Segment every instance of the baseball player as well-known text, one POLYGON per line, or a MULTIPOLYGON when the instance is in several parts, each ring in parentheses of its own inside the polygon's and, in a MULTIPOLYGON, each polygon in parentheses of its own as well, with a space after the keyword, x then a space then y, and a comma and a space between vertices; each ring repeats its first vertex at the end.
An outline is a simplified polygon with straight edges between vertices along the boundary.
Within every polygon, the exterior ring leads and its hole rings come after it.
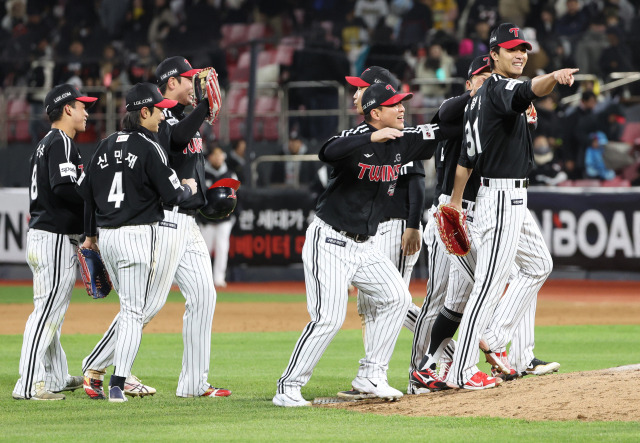
MULTIPOLYGON (((439 143, 436 151, 435 160, 437 182, 433 203, 424 235, 428 250, 429 278, 427 288, 427 295, 418 319, 413 342, 410 366, 410 379, 408 392, 417 394, 446 389, 445 380, 456 344, 451 340, 456 331, 461 319, 465 301, 471 291, 475 266, 475 249, 465 257, 459 257, 448 255, 441 242, 433 215, 439 205, 449 203, 462 139, 462 120, 465 106, 470 97, 474 96, 490 74, 489 56, 485 55, 475 58, 469 66, 466 84, 467 92, 459 96, 445 100, 431 122, 445 122, 456 126, 457 135, 439 143), (437 362, 441 363, 441 371, 439 375, 436 371, 437 362)), ((472 223, 474 202, 479 180, 474 180, 472 185, 466 186, 463 204, 467 212, 468 222, 472 223)))
POLYGON ((366 122, 331 139, 320 149, 319 158, 333 167, 327 190, 319 197, 315 218, 307 230, 303 253, 308 309, 311 318, 297 342, 287 367, 278 382, 277 392, 273 399, 274 405, 288 407, 308 406, 312 404, 302 397, 301 389, 308 381, 316 364, 344 321, 346 314, 349 284, 353 283, 367 299, 363 306, 375 306, 375 315, 365 326, 363 334, 365 345, 365 358, 361 359, 358 374, 351 384, 354 390, 391 400, 403 397, 401 392, 389 386, 386 375, 388 363, 411 300, 407 287, 395 266, 374 244, 373 238, 383 217, 384 206, 394 193, 398 174, 402 165, 411 161, 430 158, 441 135, 437 125, 424 125, 413 128, 404 128, 404 107, 401 102, 413 95, 397 93, 391 84, 371 84, 361 98, 366 122))
MULTIPOLYGON (((202 235, 207 245, 209 252, 214 255, 213 264, 213 273, 214 283, 216 287, 226 287, 226 273, 230 243, 230 237, 234 222, 234 218, 229 217, 218 220, 211 220, 204 218, 200 218, 202 235)), ((207 157, 207 161, 205 165, 205 183, 208 188, 220 179, 229 178, 237 180, 238 178, 235 172, 229 170, 225 161, 226 155, 221 146, 215 145, 207 157)))
MULTIPOLYGON (((378 235, 375 240, 376 244, 391 260, 400 272, 408 286, 410 282, 412 271, 419 257, 421 244, 420 231, 420 222, 424 205, 425 183, 424 179, 425 173, 422 162, 411 162, 401 168, 393 200, 385 209, 384 218, 378 228, 378 235)), ((355 108, 359 115, 364 115, 362 108, 362 95, 370 85, 376 83, 391 84, 394 88, 399 89, 401 85, 400 81, 386 69, 378 66, 371 66, 363 71, 360 77, 345 76, 346 81, 357 89, 353 96, 355 108)), ((403 326, 414 332, 417 317, 420 311, 419 307, 411 303, 403 326)), ((371 312, 371 307, 364 309, 361 305, 365 297, 358 297, 358 311, 362 317, 362 312, 371 312)), ((363 317, 363 322, 368 321, 363 317)))
POLYGON ((26 323, 19 367, 19 378, 12 393, 13 399, 52 400, 65 400, 65 395, 61 391, 72 391, 82 386, 82 376, 69 376, 66 356, 60 342, 61 328, 76 279, 76 251, 83 229, 83 214, 84 202, 75 189, 76 180, 83 167, 82 160, 73 139, 77 133, 85 131, 88 114, 86 109, 95 102, 96 98, 84 96, 74 86, 63 84, 55 87, 46 95, 44 103, 52 128, 39 143, 30 160, 31 183, 30 188, 30 217, 27 238, 27 262, 33 274, 34 288, 34 309, 26 323))
MULTIPOLYGON (((149 83, 137 83, 126 95, 126 114, 123 120, 123 130, 115 133, 100 142, 85 172, 79 181, 79 188, 88 204, 96 209, 85 218, 86 247, 94 247, 96 239, 96 224, 100 229, 100 249, 108 272, 120 299, 120 311, 114 323, 117 323, 116 344, 113 357, 114 371, 109 383, 109 402, 126 402, 125 382, 129 376, 140 344, 145 315, 145 304, 153 297, 152 278, 162 255, 167 255, 167 251, 158 248, 158 224, 164 217, 161 201, 177 204, 192 198, 196 194, 197 184, 193 178, 182 180, 183 187, 174 170, 169 167, 166 154, 153 138, 165 116, 161 109, 174 107, 178 102, 164 98, 156 86, 149 83)), ((98 388, 95 398, 105 399, 101 386, 92 383, 91 388, 98 388)))
MULTIPOLYGON (((198 189, 193 197, 176 205, 167 202, 163 205, 164 219, 158 224, 157 239, 159 250, 166 251, 157 261, 157 266, 150 288, 151 297, 144 306, 144 324, 149 323, 164 305, 173 282, 175 278, 186 300, 183 322, 183 360, 176 395, 180 397, 226 397, 232 394, 229 390, 214 387, 208 383, 211 342, 211 327, 215 308, 216 296, 209 252, 195 219, 196 211, 206 204, 205 189, 204 159, 202 151, 202 140, 198 130, 209 112, 209 104, 203 99, 187 117, 184 113, 185 107, 192 103, 192 76, 201 70, 192 68, 184 57, 170 57, 158 65, 156 73, 160 89, 173 106, 163 108, 163 114, 158 133, 159 144, 165 151, 169 164, 180 178, 194 177, 198 184, 198 189)), ((100 378, 106 368, 112 364, 118 318, 116 317, 102 339, 83 363, 83 371, 90 374, 89 383, 100 378)), ((131 388, 126 390, 128 396, 153 394, 157 390, 131 379, 131 388)), ((85 391, 92 397, 92 390, 85 387, 85 391)))
POLYGON ((478 370, 478 343, 496 308, 514 262, 520 270, 522 281, 518 294, 525 300, 536 294, 552 270, 552 260, 539 229, 527 207, 527 176, 533 166, 533 150, 525 113, 532 100, 550 93, 556 84, 573 85, 575 69, 563 69, 525 81, 518 80, 527 61, 527 50, 532 48, 524 39, 521 29, 510 23, 503 23, 493 31, 490 38, 492 75, 466 107, 464 118, 464 140, 450 205, 462 211, 463 191, 473 169, 481 176, 481 185, 477 196, 473 221, 477 252, 475 282, 464 312, 460 328, 458 346, 447 379, 448 386, 482 389, 496 385, 495 380, 478 370))

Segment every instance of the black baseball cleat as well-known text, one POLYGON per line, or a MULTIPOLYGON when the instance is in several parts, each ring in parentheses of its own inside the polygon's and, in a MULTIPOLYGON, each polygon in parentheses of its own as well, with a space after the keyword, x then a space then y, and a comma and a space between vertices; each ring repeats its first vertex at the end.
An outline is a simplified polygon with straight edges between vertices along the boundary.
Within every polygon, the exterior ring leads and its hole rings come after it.
POLYGON ((552 373, 558 371, 561 365, 557 362, 546 362, 534 357, 526 369, 526 370, 521 373, 521 376, 532 375, 544 375, 552 373))
POLYGON ((411 374, 410 381, 413 385, 419 388, 425 388, 432 392, 450 389, 447 385, 445 381, 438 376, 433 370, 427 368, 419 371, 415 371, 411 374))

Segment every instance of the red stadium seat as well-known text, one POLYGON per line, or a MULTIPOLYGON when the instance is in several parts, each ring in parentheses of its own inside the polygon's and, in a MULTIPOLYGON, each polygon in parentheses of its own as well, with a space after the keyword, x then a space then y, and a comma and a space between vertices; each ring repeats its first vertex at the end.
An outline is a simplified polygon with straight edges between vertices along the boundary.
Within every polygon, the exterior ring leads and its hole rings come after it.
POLYGON ((598 187, 602 186, 600 180, 594 179, 579 179, 581 180, 576 180, 573 182, 573 186, 576 187, 598 187))
POLYGON ((624 142, 628 143, 632 145, 634 144, 636 140, 640 138, 640 122, 629 122, 625 124, 620 140, 624 142))
POLYGON ((247 40, 247 35, 249 26, 241 23, 235 24, 229 24, 223 25, 221 30, 223 38, 222 43, 222 47, 224 48, 243 42, 247 40))
POLYGON ((557 184, 558 187, 569 187, 573 186, 573 181, 571 180, 566 180, 557 184))
POLYGON ((262 23, 253 23, 248 26, 246 36, 246 40, 250 41, 255 40, 263 39, 269 36, 270 32, 266 24, 262 23))
POLYGON ((246 96, 247 92, 246 88, 230 88, 225 100, 227 112, 230 114, 234 114, 238 113, 238 110, 240 106, 240 102, 242 98, 246 96))
POLYGON ((293 59, 293 55, 296 49, 293 46, 280 44, 277 48, 276 52, 275 63, 282 65, 289 66, 292 64, 293 59))
POLYGON ((29 127, 30 109, 28 102, 24 99, 16 99, 9 101, 7 108, 7 119, 8 123, 7 132, 7 140, 10 142, 26 142, 30 141, 29 127))
POLYGON ((604 181, 600 184, 604 187, 630 187, 631 185, 629 180, 626 180, 620 177, 616 176, 615 178, 611 180, 604 181))

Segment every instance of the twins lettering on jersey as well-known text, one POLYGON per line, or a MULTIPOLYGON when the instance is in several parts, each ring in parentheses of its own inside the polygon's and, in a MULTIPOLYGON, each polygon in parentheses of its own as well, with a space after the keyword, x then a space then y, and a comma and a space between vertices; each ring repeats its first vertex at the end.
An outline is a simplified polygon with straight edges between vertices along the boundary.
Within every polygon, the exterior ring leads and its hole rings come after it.
POLYGON ((203 149, 203 145, 202 140, 201 138, 192 138, 187 147, 183 150, 183 154, 187 154, 187 150, 192 153, 201 153, 203 149))
POLYGON ((380 181, 385 182, 389 182, 397 180, 402 164, 390 165, 374 165, 359 163, 360 171, 358 175, 358 179, 364 179, 368 174, 369 181, 376 182, 380 181))

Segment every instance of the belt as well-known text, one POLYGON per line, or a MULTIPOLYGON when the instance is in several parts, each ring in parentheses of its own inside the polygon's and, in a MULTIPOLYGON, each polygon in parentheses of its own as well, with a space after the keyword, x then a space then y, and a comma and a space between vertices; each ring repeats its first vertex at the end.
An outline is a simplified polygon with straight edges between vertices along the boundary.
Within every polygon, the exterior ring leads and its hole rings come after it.
POLYGON ((482 177, 482 185, 487 187, 491 185, 492 181, 495 185, 495 182, 508 180, 508 181, 512 182, 515 188, 528 188, 529 184, 529 179, 492 179, 482 177))
POLYGON ((344 236, 349 238, 358 243, 361 243, 366 241, 371 237, 368 235, 351 233, 346 231, 340 230, 334 227, 332 227, 332 229, 344 236))
POLYGON ((475 207, 474 206, 474 202, 470 202, 466 200, 463 200, 461 206, 463 209, 467 209, 475 207))
POLYGON ((163 209, 169 211, 176 212, 192 216, 194 216, 198 213, 196 209, 189 209, 171 205, 167 204, 163 204, 163 209))
POLYGON ((394 220, 404 220, 403 218, 391 217, 387 217, 383 219, 382 222, 388 222, 394 220))

